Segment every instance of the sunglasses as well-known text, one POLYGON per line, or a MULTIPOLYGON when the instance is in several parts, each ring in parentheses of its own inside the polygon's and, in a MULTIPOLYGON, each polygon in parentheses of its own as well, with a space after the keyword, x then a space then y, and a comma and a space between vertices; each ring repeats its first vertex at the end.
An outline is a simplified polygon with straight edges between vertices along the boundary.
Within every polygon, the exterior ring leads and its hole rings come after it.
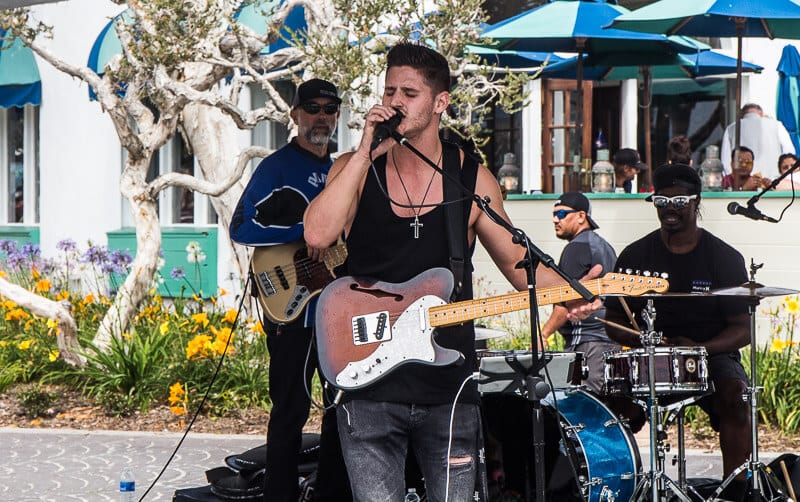
POLYGON ((330 103, 322 105, 317 103, 309 102, 310 103, 305 103, 299 106, 306 112, 311 115, 315 115, 323 111, 327 115, 333 115, 339 111, 339 105, 335 103, 330 103))
POLYGON ((697 193, 692 195, 680 195, 671 197, 661 196, 652 196, 652 202, 656 208, 666 208, 671 203, 675 209, 681 209, 686 207, 689 205, 689 201, 697 198, 697 193))
POLYGON ((564 219, 567 215, 573 213, 578 212, 578 210, 569 210, 561 209, 553 212, 553 216, 559 220, 560 220, 564 219))

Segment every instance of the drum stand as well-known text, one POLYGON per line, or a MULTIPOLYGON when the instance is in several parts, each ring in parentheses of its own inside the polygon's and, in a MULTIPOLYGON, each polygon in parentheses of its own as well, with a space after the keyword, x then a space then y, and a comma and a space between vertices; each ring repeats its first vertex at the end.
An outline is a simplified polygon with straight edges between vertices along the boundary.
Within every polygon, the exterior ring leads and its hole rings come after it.
POLYGON ((750 324, 750 383, 743 395, 743 399, 748 401, 750 410, 752 451, 750 460, 745 462, 733 471, 721 484, 707 501, 712 501, 717 499, 722 492, 735 478, 741 471, 747 470, 746 478, 750 485, 749 495, 746 500, 756 502, 786 501, 786 496, 780 490, 781 483, 775 479, 775 475, 759 460, 758 449, 758 420, 757 409, 758 395, 764 388, 757 386, 757 361, 755 316, 756 306, 761 302, 756 289, 761 286, 754 282, 755 269, 751 263, 751 280, 749 284, 754 284, 753 293, 749 298, 749 304, 748 308, 750 324))
MULTIPOLYGON (((679 500, 685 502, 692 502, 677 484, 666 475, 664 465, 665 453, 668 449, 664 442, 665 437, 663 412, 675 406, 665 407, 659 406, 655 390, 655 347, 661 343, 661 334, 655 331, 654 326, 656 315, 652 300, 648 300, 647 307, 641 312, 648 329, 640 334, 642 346, 647 349, 648 359, 649 396, 646 404, 650 423, 650 471, 643 474, 642 478, 637 485, 631 498, 632 501, 648 500, 652 502, 658 502, 662 500, 679 500), (671 493, 672 497, 667 497, 667 492, 671 493)), ((683 446, 679 444, 679 455, 681 452, 683 446)), ((682 406, 686 403, 675 403, 682 406)))

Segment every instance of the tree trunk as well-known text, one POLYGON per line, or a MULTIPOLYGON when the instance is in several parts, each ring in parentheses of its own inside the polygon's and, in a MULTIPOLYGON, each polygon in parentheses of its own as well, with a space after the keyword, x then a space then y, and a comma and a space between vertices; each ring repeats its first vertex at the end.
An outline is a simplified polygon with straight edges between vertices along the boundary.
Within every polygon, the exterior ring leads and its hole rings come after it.
POLYGON ((80 346, 76 335, 77 326, 70 312, 68 305, 45 298, 8 281, 0 277, 0 295, 9 299, 38 316, 57 321, 58 325, 57 341, 59 349, 59 357, 69 364, 75 366, 81 366, 85 365, 85 358, 79 354, 80 346))
POLYGON ((153 284, 162 240, 160 223, 157 212, 157 202, 149 195, 145 178, 150 161, 151 155, 147 155, 142 159, 133 160, 129 159, 123 172, 121 183, 121 192, 131 205, 136 231, 137 247, 135 257, 131 265, 131 271, 119 289, 114 301, 101 322, 93 342, 102 351, 108 347, 112 336, 119 336, 128 328, 140 305, 153 284))
MULTIPOLYGON (((200 177, 216 184, 227 178, 234 169, 241 150, 238 140, 239 131, 232 119, 215 108, 198 104, 188 104, 183 112, 183 125, 200 169, 200 177)), ((249 266, 249 250, 244 246, 232 243, 227 236, 233 212, 244 188, 244 183, 239 181, 228 190, 216 197, 210 199, 218 215, 220 224, 231 247, 238 273, 244 284, 249 266)))

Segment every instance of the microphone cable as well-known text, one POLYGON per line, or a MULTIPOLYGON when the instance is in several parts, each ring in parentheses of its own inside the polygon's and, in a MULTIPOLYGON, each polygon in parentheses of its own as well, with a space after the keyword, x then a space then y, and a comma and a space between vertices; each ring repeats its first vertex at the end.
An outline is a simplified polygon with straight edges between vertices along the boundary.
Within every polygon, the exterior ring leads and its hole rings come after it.
POLYGON ((238 324, 239 317, 243 309, 244 303, 247 296, 246 292, 251 284, 250 275, 249 273, 237 311, 237 312, 231 327, 231 334, 228 338, 221 356, 217 364, 214 372, 203 396, 196 410, 188 424, 184 432, 174 449, 158 474, 138 500, 142 502, 149 493, 155 486, 173 460, 188 435, 196 420, 203 408, 209 396, 214 383, 217 378, 222 366, 236 328, 238 324))

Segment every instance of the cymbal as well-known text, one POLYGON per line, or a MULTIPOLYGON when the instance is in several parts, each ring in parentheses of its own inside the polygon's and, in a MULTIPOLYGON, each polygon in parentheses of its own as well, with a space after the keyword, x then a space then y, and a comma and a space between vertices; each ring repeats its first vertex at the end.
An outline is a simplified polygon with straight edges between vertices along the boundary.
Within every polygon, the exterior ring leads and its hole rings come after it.
POLYGON ((713 290, 711 294, 715 296, 755 297, 760 298, 779 296, 785 296, 800 293, 800 291, 793 289, 778 287, 772 287, 764 286, 756 282, 750 281, 742 285, 734 287, 713 290))
POLYGON ((648 293, 632 295, 624 294, 603 294, 603 296, 620 296, 632 298, 642 297, 645 298, 691 298, 708 297, 713 296, 712 294, 703 292, 670 292, 662 293, 650 292, 648 293))
POLYGON ((479 327, 474 327, 475 335, 475 339, 476 341, 502 337, 508 335, 508 332, 503 330, 494 329, 479 327))

